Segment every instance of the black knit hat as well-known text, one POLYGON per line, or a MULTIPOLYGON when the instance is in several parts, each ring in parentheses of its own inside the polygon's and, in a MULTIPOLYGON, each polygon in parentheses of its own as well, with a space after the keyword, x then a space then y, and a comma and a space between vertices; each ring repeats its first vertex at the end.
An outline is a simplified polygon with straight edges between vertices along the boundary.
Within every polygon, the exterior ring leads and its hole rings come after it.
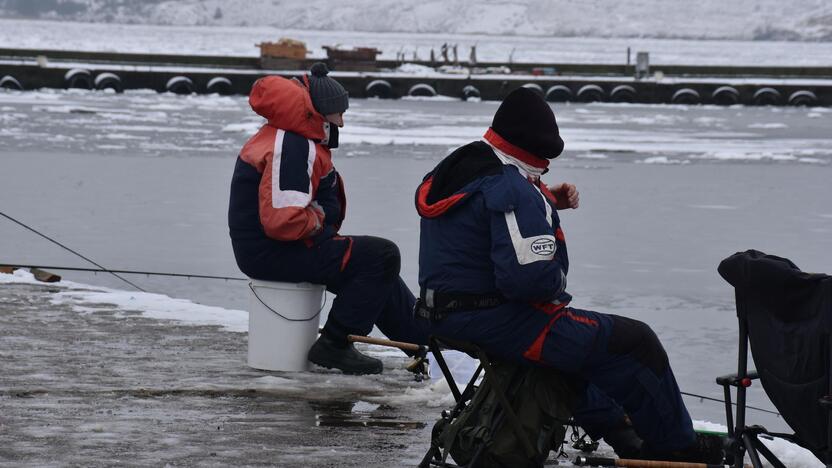
POLYGON ((559 134, 559 130, 554 113, 546 101, 535 92, 527 88, 522 87, 513 91, 505 98, 495 114, 491 128, 504 139, 510 143, 540 158, 553 159, 559 156, 563 151, 564 143, 559 134))
POLYGON ((325 115, 341 113, 347 110, 349 106, 348 99, 348 94, 344 87, 335 80, 327 76, 329 71, 326 65, 321 62, 317 62, 310 68, 309 85, 310 95, 315 109, 321 114, 325 115))

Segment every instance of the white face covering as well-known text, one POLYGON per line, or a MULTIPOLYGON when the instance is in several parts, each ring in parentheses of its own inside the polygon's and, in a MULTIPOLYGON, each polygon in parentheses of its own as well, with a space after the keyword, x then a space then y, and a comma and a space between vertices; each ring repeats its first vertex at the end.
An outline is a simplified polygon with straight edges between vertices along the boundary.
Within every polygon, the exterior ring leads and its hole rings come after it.
POLYGON ((526 163, 503 152, 486 140, 483 140, 489 145, 500 160, 505 164, 513 165, 519 169, 523 175, 528 178, 539 179, 546 171, 546 169, 535 167, 526 163))

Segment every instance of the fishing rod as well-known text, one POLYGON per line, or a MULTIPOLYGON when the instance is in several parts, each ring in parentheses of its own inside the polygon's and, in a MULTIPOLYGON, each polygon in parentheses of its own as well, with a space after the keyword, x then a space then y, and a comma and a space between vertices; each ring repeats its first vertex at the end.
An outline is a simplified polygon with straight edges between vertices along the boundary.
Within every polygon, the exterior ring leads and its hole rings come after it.
MULTIPOLYGON (((574 462, 576 466, 609 467, 646 468, 729 468, 729 465, 686 462, 662 461, 600 457, 577 456, 574 462)), ((745 465, 745 467, 750 467, 750 465, 745 465)))
POLYGON ((20 264, 0 263, 0 265, 16 268, 20 268, 48 270, 74 271, 79 272, 104 273, 111 273, 135 275, 154 276, 202 279, 209 279, 231 281, 248 281, 248 278, 232 277, 184 273, 157 272, 136 270, 122 270, 94 268, 71 267, 59 266, 29 265, 20 264))
POLYGON ((46 235, 18 220, 1 211, 0 212, 0 216, 1 216, 26 229, 82 259, 94 265, 106 273, 108 273, 136 289, 142 292, 146 292, 145 290, 132 282, 121 276, 117 273, 104 267, 98 263, 46 235))
MULTIPOLYGON (((417 353, 423 353, 422 356, 426 356, 425 347, 417 344, 397 341, 393 341, 379 338, 355 335, 348 335, 348 340, 350 341, 396 348, 417 353)), ((699 398, 699 399, 712 401, 724 404, 724 400, 688 392, 680 391, 682 395, 699 398)), ((753 406, 745 405, 746 408, 774 415, 780 417, 781 415, 777 412, 753 406)), ((733 407, 738 404, 732 402, 733 407)), ((319 333, 323 330, 320 328, 319 333)))

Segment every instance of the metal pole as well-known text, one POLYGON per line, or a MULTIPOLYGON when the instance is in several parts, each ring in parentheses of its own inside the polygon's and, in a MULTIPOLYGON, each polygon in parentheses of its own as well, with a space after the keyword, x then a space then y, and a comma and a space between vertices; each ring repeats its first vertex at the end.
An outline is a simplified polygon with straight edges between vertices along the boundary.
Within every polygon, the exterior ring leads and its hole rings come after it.
MULTIPOLYGON (((751 455, 753 464, 756 453, 753 448, 748 445, 748 437, 745 431, 746 423, 745 418, 746 388, 741 384, 737 386, 737 398, 736 429, 734 432, 734 437, 740 437, 745 450, 751 455)), ((739 321, 738 365, 737 379, 744 379, 747 374, 748 331, 747 320, 744 313, 740 314, 738 309, 739 321)), ((741 468, 743 465, 743 450, 740 449, 735 461, 735 468, 741 468)), ((758 461, 755 467, 760 466, 758 461)))

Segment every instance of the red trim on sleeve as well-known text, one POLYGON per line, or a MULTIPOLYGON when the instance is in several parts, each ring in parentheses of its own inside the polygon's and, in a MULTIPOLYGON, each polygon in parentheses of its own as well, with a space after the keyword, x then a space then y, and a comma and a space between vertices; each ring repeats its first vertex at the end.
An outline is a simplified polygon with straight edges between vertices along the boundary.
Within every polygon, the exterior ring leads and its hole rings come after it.
POLYGON ((511 156, 516 158, 525 163, 540 169, 546 169, 549 164, 549 160, 537 156, 530 152, 512 144, 506 140, 490 127, 485 134, 484 139, 489 143, 501 151, 511 156))
POLYGON ((433 218, 441 215, 469 194, 466 193, 458 193, 431 205, 427 203, 427 196, 430 190, 434 178, 430 177, 420 185, 417 191, 417 210, 422 217, 433 218))
POLYGON ((560 241, 563 242, 565 242, 565 236, 561 227, 558 227, 555 232, 555 238, 560 241))

